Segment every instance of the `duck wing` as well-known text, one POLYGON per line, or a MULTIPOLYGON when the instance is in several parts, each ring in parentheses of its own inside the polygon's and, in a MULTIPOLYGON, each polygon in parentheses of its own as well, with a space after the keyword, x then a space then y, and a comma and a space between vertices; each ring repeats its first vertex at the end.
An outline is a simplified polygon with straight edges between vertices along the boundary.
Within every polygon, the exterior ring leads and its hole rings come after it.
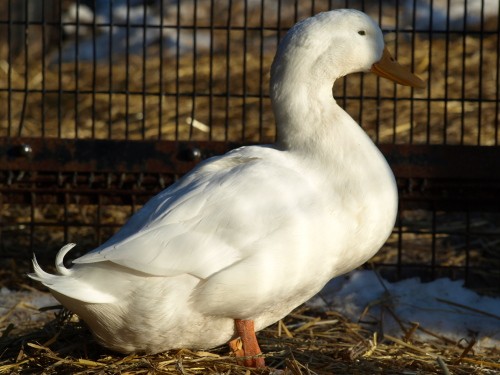
POLYGON ((304 211, 309 208, 314 199, 314 193, 311 184, 289 154, 269 147, 251 146, 238 149, 221 157, 209 159, 176 183, 156 196, 137 212, 117 234, 98 248, 73 261, 78 264, 108 261, 148 274, 160 276, 171 276, 187 274, 203 279, 252 255, 257 250, 252 245, 278 230, 286 234, 286 226, 304 220, 304 211))

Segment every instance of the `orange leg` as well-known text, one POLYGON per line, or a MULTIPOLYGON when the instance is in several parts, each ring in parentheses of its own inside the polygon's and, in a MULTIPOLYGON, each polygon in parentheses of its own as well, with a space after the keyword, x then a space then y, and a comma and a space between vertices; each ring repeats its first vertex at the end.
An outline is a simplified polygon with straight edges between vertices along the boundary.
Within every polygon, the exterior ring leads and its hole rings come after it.
MULTIPOLYGON (((243 320, 235 319, 235 325, 239 338, 233 340, 228 343, 232 352, 237 357, 250 357, 258 355, 262 353, 258 344, 254 328, 254 322, 251 320, 243 320)), ((265 367, 265 363, 264 358, 260 357, 255 358, 244 358, 241 362, 244 366, 251 367, 261 368, 265 367)))

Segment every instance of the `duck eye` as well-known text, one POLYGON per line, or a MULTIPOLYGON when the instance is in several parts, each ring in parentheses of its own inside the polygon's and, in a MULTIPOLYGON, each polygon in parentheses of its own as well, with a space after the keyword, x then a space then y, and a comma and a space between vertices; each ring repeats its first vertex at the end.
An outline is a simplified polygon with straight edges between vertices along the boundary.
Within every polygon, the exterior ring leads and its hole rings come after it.
POLYGON ((366 34, 365 30, 362 30, 358 31, 359 36, 360 35, 364 35, 362 36, 366 35, 366 34))

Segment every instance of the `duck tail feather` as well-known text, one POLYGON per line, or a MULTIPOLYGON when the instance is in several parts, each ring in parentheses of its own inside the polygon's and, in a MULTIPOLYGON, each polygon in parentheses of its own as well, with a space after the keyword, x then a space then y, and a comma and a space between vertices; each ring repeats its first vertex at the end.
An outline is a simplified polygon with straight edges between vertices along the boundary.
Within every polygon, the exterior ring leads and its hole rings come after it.
POLYGON ((76 245, 68 244, 60 250, 56 257, 56 267, 58 274, 54 275, 44 271, 33 254, 33 273, 29 273, 27 277, 40 282, 52 291, 73 299, 90 303, 111 303, 116 301, 116 298, 110 294, 100 290, 91 284, 87 282, 72 269, 66 268, 63 263, 64 256, 76 245))
POLYGON ((69 243, 61 248, 58 253, 57 253, 55 262, 55 266, 58 272, 62 275, 68 276, 71 274, 71 270, 65 267, 63 262, 64 258, 69 251, 74 247, 77 245, 73 243, 69 243))
POLYGON ((28 274, 29 277, 40 282, 45 283, 45 280, 49 280, 55 276, 44 271, 40 266, 37 260, 35 255, 33 255, 32 263, 34 269, 34 273, 32 273, 28 274))
POLYGON ((57 271, 60 275, 54 275, 46 272, 42 269, 37 260, 35 255, 33 254, 32 264, 33 264, 34 272, 27 275, 33 279, 41 282, 46 285, 60 276, 67 276, 71 275, 72 271, 64 266, 63 260, 65 256, 76 244, 71 243, 66 245, 61 248, 56 256, 55 265, 57 271))
POLYGON ((56 269, 58 274, 50 274, 42 269, 34 255, 32 260, 34 272, 29 274, 28 277, 40 282, 51 290, 60 294, 83 302, 94 303, 110 303, 116 301, 116 298, 112 295, 96 288, 91 284, 86 282, 75 270, 66 268, 63 263, 64 257, 76 244, 69 244, 60 249, 56 257, 56 269))

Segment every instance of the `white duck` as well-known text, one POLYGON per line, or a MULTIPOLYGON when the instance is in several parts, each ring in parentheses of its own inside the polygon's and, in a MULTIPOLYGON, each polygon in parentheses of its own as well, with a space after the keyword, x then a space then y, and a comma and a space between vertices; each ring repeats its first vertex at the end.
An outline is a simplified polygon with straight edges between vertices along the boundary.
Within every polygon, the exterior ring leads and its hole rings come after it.
POLYGON ((384 243, 393 228, 397 209, 397 191, 393 175, 384 158, 369 138, 350 116, 340 108, 332 97, 332 82, 349 73, 371 71, 402 84, 422 87, 425 83, 392 60, 384 46, 382 32, 368 16, 356 10, 336 10, 319 14, 296 24, 287 34, 281 43, 272 67, 270 91, 278 130, 276 145, 243 147, 203 162, 184 177, 152 199, 115 235, 101 246, 74 261, 71 269, 63 266, 63 258, 75 244, 64 245, 56 257, 57 276, 44 272, 34 258, 34 273, 29 276, 45 284, 60 302, 84 320, 102 345, 122 353, 137 352, 155 353, 174 348, 210 348, 229 342, 236 355, 254 356, 243 361, 246 366, 265 366, 254 333, 277 321, 318 292, 330 279, 353 269, 372 257, 384 243))

